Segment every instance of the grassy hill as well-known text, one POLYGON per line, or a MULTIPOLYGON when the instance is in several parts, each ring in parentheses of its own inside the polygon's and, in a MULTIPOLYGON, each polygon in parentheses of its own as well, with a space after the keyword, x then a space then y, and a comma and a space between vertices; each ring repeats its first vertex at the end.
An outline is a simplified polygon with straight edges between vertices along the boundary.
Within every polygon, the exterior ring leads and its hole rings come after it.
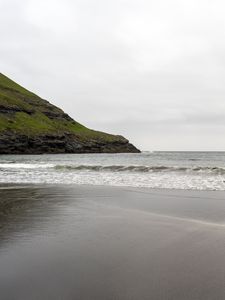
POLYGON ((59 108, 55 106, 19 85, 4 75, 0 73, 0 153, 41 153, 86 152, 137 152, 139 151, 122 136, 114 135, 92 130, 75 121, 59 108))

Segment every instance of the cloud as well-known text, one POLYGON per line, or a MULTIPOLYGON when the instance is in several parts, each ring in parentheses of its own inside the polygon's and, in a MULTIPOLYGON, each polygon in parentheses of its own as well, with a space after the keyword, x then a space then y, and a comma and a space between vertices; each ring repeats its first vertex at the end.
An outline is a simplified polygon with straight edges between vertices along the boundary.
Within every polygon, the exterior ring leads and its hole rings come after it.
POLYGON ((179 149, 186 133, 188 143, 183 142, 182 147, 189 149, 212 149, 212 143, 216 149, 224 149, 225 143, 221 136, 225 118, 225 88, 224 84, 225 70, 225 22, 223 13, 225 6, 224 1, 164 0, 155 1, 139 0, 92 1, 52 0, 41 1, 33 0, 0 0, 0 30, 1 38, 0 61, 2 71, 25 86, 61 107, 79 121, 91 127, 125 135, 140 147, 163 149, 179 149))

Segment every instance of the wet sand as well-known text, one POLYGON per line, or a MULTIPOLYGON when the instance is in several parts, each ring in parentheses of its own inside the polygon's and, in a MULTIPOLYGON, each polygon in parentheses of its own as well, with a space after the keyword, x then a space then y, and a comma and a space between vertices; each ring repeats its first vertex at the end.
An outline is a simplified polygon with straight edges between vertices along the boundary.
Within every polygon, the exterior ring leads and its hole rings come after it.
POLYGON ((49 300, 53 299, 74 300, 128 299, 179 300, 225 300, 225 192, 211 192, 168 190, 158 190, 114 187, 33 185, 27 186, 0 186, 0 300, 49 300))

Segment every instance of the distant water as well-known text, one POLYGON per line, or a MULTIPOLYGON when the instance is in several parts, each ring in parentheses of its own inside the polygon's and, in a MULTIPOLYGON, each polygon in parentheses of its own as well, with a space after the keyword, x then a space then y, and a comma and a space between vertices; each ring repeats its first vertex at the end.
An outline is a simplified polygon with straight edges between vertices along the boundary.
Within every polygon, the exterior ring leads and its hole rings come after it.
POLYGON ((210 190, 225 190, 225 152, 145 152, 138 154, 77 154, 43 155, 0 155, 0 183, 49 183, 102 185, 144 187, 155 188, 187 189, 210 190))

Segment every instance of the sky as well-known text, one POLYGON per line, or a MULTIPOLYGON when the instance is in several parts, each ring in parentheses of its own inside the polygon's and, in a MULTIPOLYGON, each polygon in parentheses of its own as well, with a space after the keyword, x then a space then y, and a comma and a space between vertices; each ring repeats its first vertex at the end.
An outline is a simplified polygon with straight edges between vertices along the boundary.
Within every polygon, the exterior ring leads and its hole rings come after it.
POLYGON ((111 133, 123 135, 142 150, 225 150, 225 20, 224 16, 225 2, 216 0, 103 0, 0 0, 0 72, 8 76, 28 89, 61 108, 76 120, 91 128, 111 133))

